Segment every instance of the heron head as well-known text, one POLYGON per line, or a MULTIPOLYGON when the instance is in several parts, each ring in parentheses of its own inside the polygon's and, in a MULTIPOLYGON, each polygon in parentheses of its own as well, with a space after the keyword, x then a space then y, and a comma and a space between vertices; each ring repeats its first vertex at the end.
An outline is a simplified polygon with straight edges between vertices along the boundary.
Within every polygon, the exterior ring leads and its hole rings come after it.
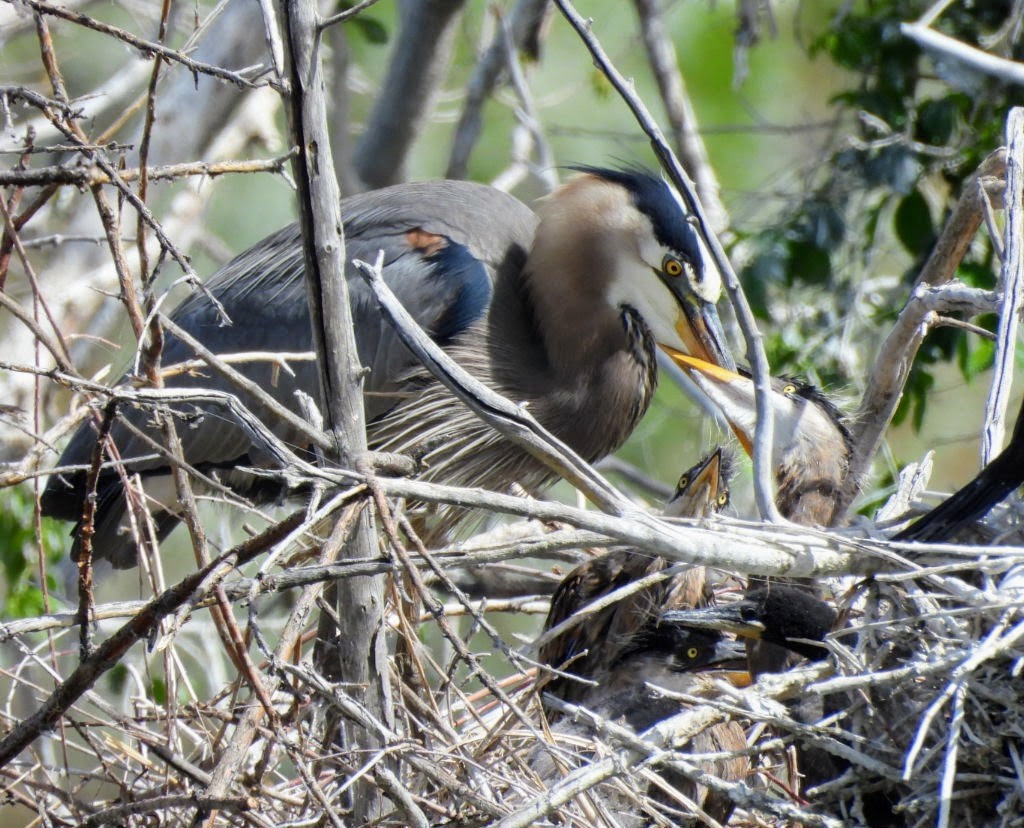
POLYGON ((829 650, 820 643, 835 625, 837 614, 829 605, 802 589, 774 584, 750 592, 742 599, 729 604, 712 606, 691 610, 670 610, 661 615, 662 624, 677 624, 696 629, 733 633, 744 638, 767 641, 784 647, 810 659, 819 660, 827 656, 829 650))
POLYGON ((664 614, 658 623, 646 625, 631 637, 617 654, 612 668, 618 667, 628 660, 640 657, 664 659, 664 665, 675 672, 688 672, 721 667, 735 667, 737 662, 745 661, 745 650, 735 642, 725 638, 717 630, 696 628, 666 620, 664 614))
MULTIPOLYGON (((774 420, 773 465, 776 469, 794 463, 817 467, 833 463, 844 464, 849 455, 850 436, 842 422, 840 411, 813 386, 784 378, 772 378, 769 398, 774 420)), ((752 451, 757 419, 755 385, 750 377, 703 360, 680 354, 673 358, 730 427, 749 455, 752 451)))
POLYGON ((664 513, 667 517, 684 517, 699 518, 721 511, 730 501, 729 483, 733 470, 733 459, 732 454, 720 446, 681 475, 676 485, 675 491, 665 508, 664 513))
POLYGON ((602 233, 611 238, 604 248, 614 260, 606 296, 613 307, 630 306, 641 315, 659 345, 669 352, 680 352, 731 369, 734 365, 715 306, 723 289, 718 269, 706 267, 699 239, 677 194, 665 181, 647 171, 633 168, 614 170, 591 167, 573 167, 584 175, 568 183, 563 191, 581 198, 570 198, 582 217, 590 204, 602 203, 602 233))

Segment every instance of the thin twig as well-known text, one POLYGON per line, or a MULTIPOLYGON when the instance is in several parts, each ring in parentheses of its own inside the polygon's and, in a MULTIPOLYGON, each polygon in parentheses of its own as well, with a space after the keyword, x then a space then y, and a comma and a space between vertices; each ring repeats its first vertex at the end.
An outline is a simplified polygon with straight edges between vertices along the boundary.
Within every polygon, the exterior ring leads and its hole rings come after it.
POLYGON ((1006 414, 1014 371, 1017 334, 1019 326, 1021 305, 1024 300, 1024 193, 1024 109, 1015 106, 1009 113, 1006 124, 1007 147, 1005 203, 1005 240, 1002 267, 999 281, 1002 291, 992 379, 985 410, 985 425, 982 433, 981 464, 986 466, 1002 449, 1006 414))
POLYGON ((1024 65, 1016 61, 1001 58, 989 54, 935 30, 917 23, 901 23, 900 28, 903 34, 940 59, 953 61, 1009 84, 1024 85, 1024 65))
POLYGON ((770 404, 770 374, 761 334, 736 274, 709 220, 697 194, 695 186, 675 156, 656 123, 628 80, 615 68, 592 32, 588 21, 583 19, 568 0, 554 0, 586 46, 600 69, 623 99, 650 140, 654 151, 673 184, 684 199, 687 207, 696 219, 701 238, 710 252, 732 302, 747 345, 747 355, 756 387, 757 421, 753 454, 755 494, 759 511, 763 519, 773 522, 782 521, 775 503, 771 463, 773 439, 773 413, 770 404))
MULTIPOLYGON (((119 178, 125 182, 133 182, 140 179, 144 171, 149 181, 172 180, 189 177, 201 177, 212 178, 222 175, 243 173, 282 172, 294 155, 294 151, 274 158, 260 160, 205 162, 199 161, 142 168, 131 168, 118 171, 119 178)), ((32 169, 0 170, 0 186, 27 186, 66 185, 80 187, 110 184, 114 180, 104 171, 94 166, 79 167, 50 166, 32 169)), ((88 147, 77 147, 75 151, 104 149, 104 148, 88 147)))
POLYGON ((59 6, 55 6, 38 0, 21 0, 25 5, 40 14, 56 17, 109 36, 125 43, 145 55, 163 58, 171 62, 180 64, 195 75, 204 74, 246 88, 258 88, 264 86, 277 87, 274 81, 253 82, 238 73, 226 70, 221 67, 192 60, 177 50, 138 37, 122 29, 59 6))

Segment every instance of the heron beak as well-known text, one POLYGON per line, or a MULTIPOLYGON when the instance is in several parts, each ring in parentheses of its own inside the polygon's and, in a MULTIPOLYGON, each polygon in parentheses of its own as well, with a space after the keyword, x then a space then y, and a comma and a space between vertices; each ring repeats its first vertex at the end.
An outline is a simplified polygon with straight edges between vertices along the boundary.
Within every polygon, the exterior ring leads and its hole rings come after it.
POLYGON ((720 668, 744 667, 747 660, 746 646, 734 640, 722 640, 716 644, 708 666, 720 668))
MULTIPOLYGON (((726 337, 714 304, 689 295, 681 301, 682 313, 676 318, 675 329, 685 349, 686 353, 701 360, 729 370, 735 370, 735 363, 726 344, 726 337)), ((662 347, 671 354, 674 349, 663 344, 662 347)))
POLYGON ((676 490, 663 511, 667 517, 685 517, 704 516, 715 510, 715 501, 721 484, 722 468, 722 449, 718 448, 700 463, 681 478, 676 490))
POLYGON ((671 359, 683 370, 696 386, 698 390, 718 411, 734 433, 748 455, 752 456, 754 435, 756 427, 756 401, 753 381, 729 368, 662 346, 671 359))
POLYGON ((724 677, 730 684, 739 689, 750 687, 754 683, 750 671, 745 669, 736 671, 731 670, 726 672, 724 677))
POLYGON ((722 632, 730 632, 745 638, 760 639, 766 626, 752 617, 752 611, 757 609, 750 601, 742 600, 723 606, 712 606, 690 610, 671 610, 661 614, 661 623, 677 624, 692 628, 714 630, 722 632))

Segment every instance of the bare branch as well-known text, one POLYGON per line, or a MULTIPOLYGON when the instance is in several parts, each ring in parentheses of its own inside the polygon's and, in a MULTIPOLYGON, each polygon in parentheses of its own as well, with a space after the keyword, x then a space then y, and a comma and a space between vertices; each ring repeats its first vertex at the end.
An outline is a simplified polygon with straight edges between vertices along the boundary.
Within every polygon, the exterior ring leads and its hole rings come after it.
POLYGON ((1005 129, 1007 144, 1005 202, 1005 244, 999 283, 1002 290, 993 375, 986 405, 985 426, 982 435, 981 464, 987 465, 1002 449, 1006 414, 1012 382, 1021 307, 1024 300, 1024 193, 1024 110, 1018 107, 1011 110, 1008 116, 1005 129))
POLYGON ((357 173, 371 189, 397 183, 406 179, 405 165, 411 145, 420 132, 450 58, 458 17, 465 0, 404 0, 400 4, 400 29, 392 50, 388 71, 363 134, 354 151, 354 162, 357 173))
MULTIPOLYGON (((848 475, 836 513, 842 515, 859 492, 901 396, 917 351, 927 331, 927 310, 924 304, 908 301, 892 330, 880 348, 878 358, 869 378, 858 412, 853 421, 853 450, 848 475)), ((988 157, 968 181, 942 232, 915 283, 914 292, 945 284, 951 279, 983 220, 983 189, 1000 202, 1006 165, 1005 151, 1000 150, 988 157)))
MULTIPOLYGON (((367 448, 362 392, 363 373, 358 358, 345 272, 345 245, 338 187, 331 150, 322 63, 320 25, 315 0, 283 0, 282 19, 288 45, 289 126, 299 152, 295 160, 305 264, 304 270, 314 343, 318 354, 320 398, 328 432, 333 438, 332 459, 350 469, 367 448)), ((382 578, 351 579, 332 585, 328 598, 335 606, 334 620, 328 612, 320 615, 316 657, 323 672, 333 679, 350 683, 356 698, 382 722, 392 721, 392 705, 384 626, 384 594, 382 578)), ((350 542, 335 551, 349 559, 374 557, 378 548, 373 522, 367 510, 359 512, 350 542)), ((378 818, 386 809, 378 788, 361 782, 354 789, 354 820, 361 824, 378 818)), ((381 741, 369 730, 348 727, 344 734, 326 733, 325 742, 340 738, 348 751, 379 750, 381 741)), ((330 719, 324 727, 334 728, 330 719)))
MULTIPOLYGON (((192 162, 152 167, 146 169, 146 176, 151 181, 176 179, 195 176, 211 178, 230 173, 281 173, 294 155, 294 150, 285 155, 270 159, 262 160, 208 162, 192 162)), ((113 183, 111 177, 102 170, 95 167, 74 167, 54 166, 31 169, 0 170, 0 186, 28 186, 65 185, 84 187, 113 183)), ((122 182, 132 182, 140 179, 142 171, 137 168, 119 170, 118 175, 122 182)))
POLYGON ((711 231, 721 233, 728 229, 730 223, 728 213, 720 197, 720 186, 710 162, 704 142, 699 130, 696 115, 679 68, 675 48, 664 22, 660 0, 634 0, 648 59, 659 89, 672 137, 673 148, 695 183, 697 194, 707 213, 711 231))
POLYGON ((902 23, 900 27, 903 34, 917 43, 938 59, 952 61, 963 65, 970 69, 992 76, 1006 83, 1024 86, 1024 65, 1015 61, 1005 59, 989 54, 928 27, 917 23, 902 23))
POLYGON ((59 6, 54 6, 41 0, 22 0, 25 5, 40 14, 59 18, 112 37, 140 51, 143 55, 159 57, 174 63, 178 63, 194 74, 204 74, 242 87, 255 88, 266 86, 278 87, 275 81, 254 82, 240 74, 226 70, 220 67, 192 60, 177 50, 138 37, 122 29, 59 6))
MULTIPOLYGON (((492 95, 508 65, 509 59, 505 33, 498 31, 485 52, 480 58, 468 85, 465 100, 455 132, 445 174, 447 178, 461 179, 466 177, 469 158, 481 132, 483 107, 488 98, 492 95)), ((538 42, 537 32, 542 25, 550 0, 517 0, 508 16, 508 28, 511 33, 511 38, 517 49, 525 49, 525 44, 538 42)))

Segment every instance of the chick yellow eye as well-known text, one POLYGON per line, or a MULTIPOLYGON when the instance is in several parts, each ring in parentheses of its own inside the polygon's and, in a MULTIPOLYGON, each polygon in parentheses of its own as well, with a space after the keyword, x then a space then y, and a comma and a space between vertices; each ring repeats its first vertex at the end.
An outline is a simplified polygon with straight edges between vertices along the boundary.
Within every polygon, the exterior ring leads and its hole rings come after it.
POLYGON ((686 652, 687 658, 691 660, 695 660, 698 656, 699 652, 697 647, 689 647, 686 652))
POLYGON ((728 492, 722 492, 717 496, 716 500, 718 507, 723 507, 727 505, 729 501, 730 497, 728 492))
POLYGON ((662 267, 664 273, 668 276, 674 278, 680 276, 683 272, 683 265, 679 260, 671 256, 664 256, 662 267))
POLYGON ((796 395, 798 389, 795 384, 790 383, 785 385, 783 389, 783 393, 788 396, 796 395))

